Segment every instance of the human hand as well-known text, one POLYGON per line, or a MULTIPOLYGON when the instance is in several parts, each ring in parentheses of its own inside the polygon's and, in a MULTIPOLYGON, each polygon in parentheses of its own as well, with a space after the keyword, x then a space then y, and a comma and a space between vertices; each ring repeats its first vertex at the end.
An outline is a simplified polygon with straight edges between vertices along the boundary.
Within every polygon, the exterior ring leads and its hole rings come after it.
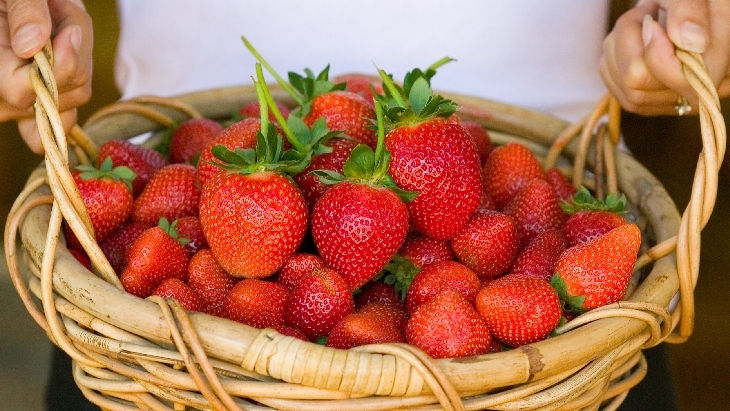
POLYGON ((730 96, 730 2, 723 0, 665 0, 649 1, 641 0, 635 7, 624 14, 618 19, 613 29, 605 39, 601 61, 601 74, 611 93, 626 110, 644 115, 676 115, 677 97, 685 97, 697 112, 698 97, 684 76, 680 62, 674 53, 674 45, 689 51, 702 53, 708 73, 717 87, 721 97, 730 96), (666 29, 658 22, 661 9, 666 12, 666 29))
POLYGON ((0 76, 3 80, 0 84, 0 122, 14 119, 18 121, 18 128, 24 140, 33 151, 40 154, 43 150, 35 121, 33 106, 36 97, 30 82, 30 65, 33 55, 43 48, 51 36, 54 55, 53 71, 59 91, 59 110, 64 128, 68 131, 77 121, 76 107, 86 103, 91 95, 92 49, 93 44, 92 23, 81 0, 0 0, 0 76))

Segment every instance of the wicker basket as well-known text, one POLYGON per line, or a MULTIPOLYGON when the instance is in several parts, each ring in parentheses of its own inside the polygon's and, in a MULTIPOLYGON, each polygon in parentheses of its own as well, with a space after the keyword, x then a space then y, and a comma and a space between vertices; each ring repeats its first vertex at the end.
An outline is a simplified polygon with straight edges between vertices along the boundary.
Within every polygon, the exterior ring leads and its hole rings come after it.
MULTIPOLYGON (((32 77, 38 95, 37 116, 47 159, 33 174, 11 210, 5 232, 6 257, 15 286, 27 309, 53 342, 73 358, 75 380, 86 397, 106 410, 181 410, 185 409, 244 410, 285 409, 297 410, 474 409, 515 410, 575 410, 616 409, 628 392, 647 372, 641 349, 666 341, 681 342, 692 332, 693 292, 697 279, 700 234, 714 207, 718 171, 725 147, 725 131, 717 95, 699 56, 678 51, 688 77, 700 96, 704 149, 699 159, 691 202, 682 217, 660 182, 628 154, 615 148, 618 106, 607 96, 584 121, 571 125, 545 114, 482 99, 442 93, 460 104, 462 116, 486 126, 496 145, 518 140, 532 149, 546 167, 555 164, 594 190, 620 191, 628 197, 636 223, 643 227, 645 243, 628 299, 581 315, 560 330, 558 336, 509 351, 467 358, 435 360, 407 344, 372 345, 346 350, 333 349, 200 313, 186 313, 175 300, 140 299, 121 290, 120 282, 90 235, 88 217, 69 174, 69 167, 94 155, 96 146, 111 139, 129 138, 150 131, 159 131, 176 120, 197 116, 224 118, 257 96, 252 87, 235 87, 182 95, 174 99, 141 98, 112 105, 89 120, 83 129, 77 127, 67 138, 61 129, 55 102, 57 94, 49 67, 50 49, 38 54, 32 77), (88 271, 73 258, 61 241, 60 230, 64 217, 91 257, 95 272, 88 271), (611 122, 595 127, 607 112, 611 122), (19 233, 23 245, 15 245, 19 233), (20 262, 28 269, 21 274, 20 262)), ((274 90, 274 98, 286 101, 284 93, 274 90)))

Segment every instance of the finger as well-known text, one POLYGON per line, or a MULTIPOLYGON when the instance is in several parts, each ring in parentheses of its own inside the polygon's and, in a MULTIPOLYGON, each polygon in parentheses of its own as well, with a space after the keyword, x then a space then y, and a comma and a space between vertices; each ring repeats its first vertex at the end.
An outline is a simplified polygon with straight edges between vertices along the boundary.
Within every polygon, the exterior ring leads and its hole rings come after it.
POLYGON ((606 73, 607 68, 606 64, 601 64, 600 68, 604 81, 612 95, 626 111, 648 116, 663 115, 676 115, 676 110, 674 107, 677 97, 676 92, 668 90, 651 91, 647 91, 623 88, 617 84, 612 76, 606 73))
POLYGON ((26 59, 31 57, 42 48, 51 36, 52 28, 52 23, 47 1, 43 0, 7 0, 6 3, 8 23, 12 49, 18 57, 26 59))
POLYGON ((710 28, 710 6, 707 0, 667 0, 665 8, 667 12, 666 21, 666 30, 671 41, 679 47, 689 51, 700 53, 704 53, 708 47, 710 28))
MULTIPOLYGON (((18 128, 22 138, 32 151, 37 154, 42 154, 44 149, 35 119, 36 118, 26 118, 18 120, 18 128)), ((77 113, 76 109, 73 109, 60 113, 61 120, 65 132, 69 131, 77 121, 77 113)))

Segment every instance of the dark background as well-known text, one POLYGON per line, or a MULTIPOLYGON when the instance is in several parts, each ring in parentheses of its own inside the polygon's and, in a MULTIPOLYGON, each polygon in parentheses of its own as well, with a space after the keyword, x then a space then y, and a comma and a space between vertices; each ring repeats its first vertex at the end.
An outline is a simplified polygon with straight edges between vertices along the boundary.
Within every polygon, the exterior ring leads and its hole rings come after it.
MULTIPOLYGON (((730 314, 730 282, 724 278, 730 267, 730 217, 730 175, 726 161, 721 173, 719 194, 713 215, 703 232, 700 277, 696 292, 696 328, 689 342, 669 346, 672 372, 677 383, 678 396, 682 410, 695 411, 730 409, 730 314)), ((0 400, 0 410, 41 410, 51 343, 26 312, 5 273, 4 258, 0 268, 0 400)), ((667 117, 645 118, 624 113, 623 122, 624 135, 628 145, 637 158, 663 182, 681 211, 689 199, 693 175, 701 145, 697 117, 673 118, 667 117)), ((80 110, 80 123, 98 109, 117 100, 120 96, 113 82, 113 61, 118 29, 114 2, 87 2, 87 7, 95 23, 93 95, 92 100, 80 110)), ((3 148, 0 152, 0 217, 3 223, 12 203, 22 188, 31 170, 38 165, 42 158, 30 152, 22 142, 13 123, 2 123, 0 127, 0 140, 3 148)), ((723 101, 723 116, 730 119, 730 101, 723 101)), ((624 8, 623 1, 615 1, 617 12, 624 8)))

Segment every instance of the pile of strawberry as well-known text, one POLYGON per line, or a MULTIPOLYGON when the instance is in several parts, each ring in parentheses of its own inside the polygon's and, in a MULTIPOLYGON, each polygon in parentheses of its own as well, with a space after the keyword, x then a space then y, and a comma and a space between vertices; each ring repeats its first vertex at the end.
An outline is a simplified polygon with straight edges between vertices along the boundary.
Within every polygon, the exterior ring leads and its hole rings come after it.
MULTIPOLYGON (((622 299, 626 290, 642 239, 638 227, 622 217, 623 197, 596 201, 585 188, 577 192, 557 169, 544 170, 532 152, 517 142, 493 148, 487 131, 476 123, 459 119, 456 104, 433 93, 429 82, 444 59, 425 70, 413 69, 399 86, 382 71, 379 78, 353 75, 330 80, 326 69, 317 75, 308 70, 304 76, 290 73, 288 82, 281 84, 299 104, 290 109, 272 100, 258 64, 256 85, 260 100, 242 108, 234 118, 222 123, 207 119, 190 119, 171 129, 164 153, 124 141, 109 141, 102 146, 94 166, 82 166, 73 174, 91 217, 95 237, 128 292, 144 299, 152 294, 179 300, 187 309, 223 317, 259 328, 271 327, 284 334, 344 349, 363 344, 407 341, 436 358, 470 356, 535 342, 549 337, 559 323, 588 310, 622 299)), ((65 230, 69 251, 89 264, 72 231, 65 230)))

